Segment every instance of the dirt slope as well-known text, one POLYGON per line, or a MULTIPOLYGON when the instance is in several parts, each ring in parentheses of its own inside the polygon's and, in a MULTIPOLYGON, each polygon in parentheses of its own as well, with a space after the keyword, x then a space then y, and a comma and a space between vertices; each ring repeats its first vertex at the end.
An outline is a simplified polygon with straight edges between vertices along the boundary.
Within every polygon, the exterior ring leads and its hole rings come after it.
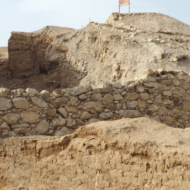
POLYGON ((39 90, 46 89, 51 91, 56 88, 60 88, 73 87, 79 85, 91 84, 94 87, 100 87, 111 82, 120 81, 123 83, 135 79, 139 79, 150 70, 158 70, 162 69, 171 71, 172 70, 190 72, 189 62, 190 62, 189 54, 190 46, 190 26, 168 16, 156 13, 145 13, 123 14, 113 13, 108 19, 106 24, 90 23, 84 28, 80 30, 69 29, 60 27, 46 27, 36 32, 30 33, 13 32, 9 42, 9 66, 8 71, 2 73, 0 79, 0 84, 12 88, 19 87, 24 88, 31 87, 39 90))
POLYGON ((55 189, 60 190, 88 190, 107 189, 111 190, 122 189, 139 189, 144 190, 157 189, 161 190, 172 189, 188 190, 190 186, 189 177, 189 173, 190 166, 189 162, 190 146, 189 137, 190 133, 190 129, 175 129, 146 118, 140 118, 138 119, 123 119, 118 121, 100 122, 82 127, 76 131, 73 135, 62 137, 56 137, 52 138, 46 137, 36 137, 10 138, 6 139, 4 145, 0 147, 0 185, 2 190, 15 190, 19 189, 28 190, 40 190, 44 189, 49 190, 55 189))
POLYGON ((161 32, 169 33, 186 35, 190 35, 190 26, 178 20, 167 15, 165 15, 158 13, 138 13, 126 14, 122 14, 118 15, 118 13, 113 13, 108 19, 106 23, 112 24, 116 26, 126 25, 145 31, 156 32, 160 31, 161 32))

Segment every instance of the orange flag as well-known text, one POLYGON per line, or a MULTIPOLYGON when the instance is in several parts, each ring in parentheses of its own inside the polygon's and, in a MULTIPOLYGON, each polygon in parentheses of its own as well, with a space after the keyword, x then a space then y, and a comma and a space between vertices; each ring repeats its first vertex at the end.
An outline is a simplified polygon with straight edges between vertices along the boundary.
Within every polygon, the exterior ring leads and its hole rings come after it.
POLYGON ((129 3, 129 0, 120 0, 120 5, 121 5, 129 3))

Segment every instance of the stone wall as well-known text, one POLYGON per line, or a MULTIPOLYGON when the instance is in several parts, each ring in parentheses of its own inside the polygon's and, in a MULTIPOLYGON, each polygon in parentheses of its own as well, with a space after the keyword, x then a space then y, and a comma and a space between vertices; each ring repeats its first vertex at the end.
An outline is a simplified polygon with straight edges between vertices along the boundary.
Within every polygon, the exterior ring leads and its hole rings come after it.
POLYGON ((54 90, 52 94, 45 90, 41 91, 40 93, 34 89, 29 88, 25 90, 21 89, 11 90, 3 88, 0 89, 0 132, 1 136, 5 137, 29 135, 52 135, 57 136, 71 133, 73 130, 85 124, 96 122, 102 120, 116 120, 122 118, 133 118, 145 116, 151 117, 156 120, 169 125, 173 127, 184 128, 190 127, 190 77, 188 74, 176 72, 167 72, 163 71, 159 72, 148 71, 140 80, 132 81, 122 85, 119 81, 112 84, 106 84, 104 88, 92 89, 91 85, 83 87, 77 87, 69 89, 61 89, 54 90))

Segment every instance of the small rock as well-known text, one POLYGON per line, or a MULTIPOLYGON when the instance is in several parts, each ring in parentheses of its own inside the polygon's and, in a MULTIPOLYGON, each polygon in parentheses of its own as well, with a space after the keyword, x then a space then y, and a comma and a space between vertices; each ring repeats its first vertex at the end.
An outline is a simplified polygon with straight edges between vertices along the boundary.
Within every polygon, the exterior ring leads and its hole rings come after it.
POLYGON ((52 94, 54 97, 59 97, 63 95, 63 92, 59 89, 55 89, 52 94))
POLYGON ((76 125, 76 122, 73 118, 69 117, 66 125, 68 127, 72 127, 76 125))
POLYGON ((95 123, 101 121, 98 119, 93 118, 89 120, 88 123, 88 124, 95 123))
POLYGON ((91 85, 88 85, 84 86, 79 86, 74 88, 68 89, 67 89, 70 94, 73 95, 78 95, 86 93, 92 90, 92 89, 91 85))
POLYGON ((183 110, 188 111, 189 113, 190 109, 190 102, 188 101, 184 102, 183 103, 183 110))
POLYGON ((102 104, 101 104, 97 102, 86 102, 85 104, 84 102, 84 107, 88 108, 86 109, 91 109, 99 113, 103 111, 103 107, 102 104))
POLYGON ((144 92, 144 87, 142 86, 136 86, 137 91, 141 93, 144 92))
POLYGON ((47 108, 48 106, 48 104, 43 100, 37 97, 31 97, 32 103, 41 108, 47 108))
POLYGON ((74 130, 66 127, 64 127, 59 130, 55 130, 53 137, 54 136, 63 136, 71 134, 75 131, 74 130))
POLYGON ((113 98, 115 101, 122 100, 123 100, 123 97, 119 94, 117 94, 113 96, 113 98))
POLYGON ((148 110, 154 112, 158 110, 158 107, 156 105, 152 104, 153 105, 150 105, 148 110))
POLYGON ((103 112, 99 114, 99 118, 102 120, 106 120, 112 118, 113 117, 113 113, 111 112, 105 113, 107 112, 103 112))
POLYGON ((51 121, 50 125, 54 127, 54 128, 60 126, 64 126, 66 122, 65 119, 64 119, 60 116, 57 117, 59 118, 55 118, 51 121))
POLYGON ((127 102, 127 107, 130 108, 135 108, 137 105, 137 101, 133 101, 131 102, 127 102))
POLYGON ((0 129, 5 130, 10 130, 10 129, 6 122, 3 122, 0 127, 0 129))
POLYGON ((141 108, 146 108, 146 102, 139 99, 138 100, 138 106, 141 108))
POLYGON ((100 94, 94 94, 92 95, 91 95, 90 99, 93 101, 97 101, 101 102, 102 100, 102 95, 100 94))
POLYGON ((59 108, 58 111, 63 117, 67 117, 67 112, 65 108, 59 108))
POLYGON ((103 100, 109 104, 113 102, 113 96, 109 94, 105 95, 103 99, 105 99, 103 100))
POLYGON ((45 109, 43 113, 46 114, 51 117, 55 116, 56 112, 56 109, 45 109))
POLYGON ((13 105, 10 99, 2 98, 0 98, 0 109, 1 111, 5 111, 13 107, 13 105))
POLYGON ((140 117, 140 112, 137 110, 126 110, 122 113, 122 117, 127 118, 133 118, 140 117))
POLYGON ((59 108, 61 105, 65 105, 68 100, 68 99, 64 97, 59 97, 61 98, 57 98, 56 100, 51 101, 51 103, 55 108, 59 108))
POLYGON ((181 82, 180 84, 180 81, 175 79, 174 81, 173 79, 173 84, 176 86, 180 86, 181 82))
POLYGON ((148 43, 154 42, 154 40, 152 39, 148 39, 148 43))
POLYGON ((0 88, 0 97, 7 97, 10 93, 11 91, 9 89, 5 88, 0 88))
POLYGON ((173 124, 173 118, 169 116, 165 116, 164 115, 163 120, 165 123, 170 125, 173 124))
POLYGON ((19 89, 21 88, 14 90, 12 92, 14 96, 15 97, 19 97, 23 95, 24 91, 24 89, 19 89))
POLYGON ((12 100, 12 101, 14 105, 15 108, 22 109, 28 109, 29 108, 29 104, 27 100, 24 98, 15 98, 13 99, 12 100))
POLYGON ((79 117, 83 120, 86 120, 90 118, 91 118, 91 114, 88 112, 82 112, 81 116, 79 117))
POLYGON ((163 91, 163 95, 166 96, 172 96, 172 92, 170 91, 163 91))
POLYGON ((135 93, 137 92, 133 92, 131 93, 127 93, 126 99, 131 101, 135 100, 139 98, 139 94, 135 93))
POLYGON ((13 125, 17 123, 20 119, 20 115, 12 113, 8 113, 10 114, 5 115, 3 118, 4 121, 10 125, 13 125))
POLYGON ((140 98, 143 100, 148 100, 150 96, 149 95, 148 93, 140 93, 140 98))
POLYGON ((166 115, 168 111, 166 107, 164 106, 163 106, 159 108, 159 115, 164 116, 162 115, 166 115))
POLYGON ((65 107, 67 111, 67 112, 72 113, 77 113, 78 111, 76 107, 69 106, 65 106, 65 107))
POLYGON ((22 112, 21 113, 21 117, 25 122, 32 123, 36 123, 36 122, 39 118, 39 114, 36 113, 31 111, 24 111, 22 112))
POLYGON ((70 99, 71 105, 75 105, 77 103, 78 99, 77 97, 71 97, 70 99))
POLYGON ((36 131, 40 133, 41 134, 43 134, 47 132, 49 128, 49 124, 46 120, 42 120, 36 127, 36 131))
POLYGON ((112 86, 115 88, 122 88, 121 82, 116 82, 112 83, 112 86))
POLYGON ((159 95, 157 95, 155 99, 155 103, 162 104, 163 100, 162 101, 162 97, 159 93, 159 95))
POLYGON ((16 128, 14 129, 15 133, 20 134, 25 134, 23 135, 30 134, 31 133, 31 129, 29 128, 24 128, 20 127, 22 128, 16 128))
POLYGON ((30 96, 34 96, 39 94, 39 93, 36 89, 28 88, 27 87, 26 91, 29 97, 30 96))
POLYGON ((89 97, 84 94, 80 95, 79 98, 81 100, 83 100, 88 99, 86 98, 89 97))
POLYGON ((40 95, 44 98, 46 98, 50 96, 50 95, 49 91, 45 90, 42 90, 40 93, 40 95))

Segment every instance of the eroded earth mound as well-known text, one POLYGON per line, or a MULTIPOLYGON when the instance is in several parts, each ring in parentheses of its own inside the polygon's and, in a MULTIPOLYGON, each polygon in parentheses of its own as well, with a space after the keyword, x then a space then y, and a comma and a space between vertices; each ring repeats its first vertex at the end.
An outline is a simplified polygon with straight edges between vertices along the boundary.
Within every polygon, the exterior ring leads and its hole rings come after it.
POLYGON ((143 190, 147 189, 162 190, 174 189, 187 190, 190 186, 189 178, 190 172, 189 153, 190 155, 190 144, 189 139, 190 133, 190 129, 182 129, 170 128, 153 120, 146 118, 141 118, 137 119, 124 119, 116 121, 100 122, 81 127, 71 135, 60 137, 35 137, 9 138, 5 140, 4 145, 0 147, 0 186, 2 190, 40 190, 44 189, 49 190, 95 190, 99 189, 104 190, 117 190, 128 189, 143 190))
POLYGON ((124 83, 135 78, 138 79, 149 70, 157 70, 162 69, 170 71, 172 70, 190 72, 189 62, 190 34, 190 26, 168 16, 156 13, 141 13, 123 14, 113 13, 108 19, 105 24, 100 24, 91 22, 83 29, 77 30, 66 28, 50 26, 44 28, 36 32, 29 33, 17 32, 13 32, 9 40, 8 53, 9 51, 9 61, 7 65, 7 70, 2 73, 0 79, 0 84, 6 87, 13 88, 18 87, 26 89, 28 87, 34 88, 40 91, 45 89, 51 91, 56 88, 65 88, 80 85, 90 84, 94 87, 102 87, 105 83, 109 83, 117 81, 124 83))

